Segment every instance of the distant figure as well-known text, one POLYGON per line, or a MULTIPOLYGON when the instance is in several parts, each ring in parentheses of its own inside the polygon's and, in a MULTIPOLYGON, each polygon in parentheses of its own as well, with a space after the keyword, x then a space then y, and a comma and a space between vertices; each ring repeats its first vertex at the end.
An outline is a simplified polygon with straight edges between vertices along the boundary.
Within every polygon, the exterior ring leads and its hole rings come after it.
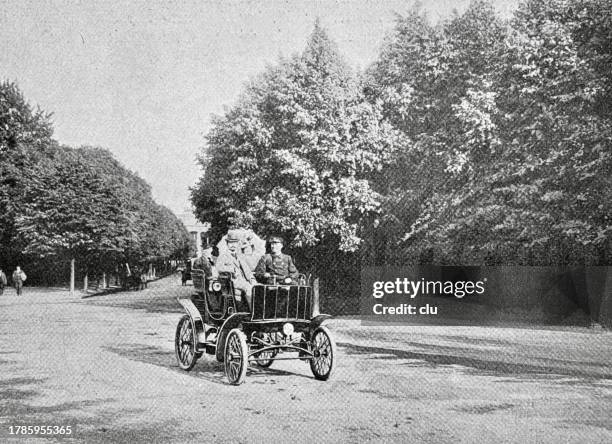
POLYGON ((17 295, 21 295, 22 291, 23 283, 26 279, 27 277, 25 273, 21 269, 18 265, 12 275, 13 284, 16 290, 17 294, 17 295))
POLYGON ((187 285, 187 281, 192 279, 191 273, 192 265, 191 267, 191 262, 192 261, 188 260, 183 264, 185 264, 181 271, 181 277, 182 285, 185 286, 187 285))
POLYGON ((2 295, 7 284, 7 279, 6 275, 0 267, 0 295, 2 295))
POLYGON ((140 271, 140 285, 139 289, 142 290, 148 287, 148 275, 144 268, 142 269, 144 270, 140 271))

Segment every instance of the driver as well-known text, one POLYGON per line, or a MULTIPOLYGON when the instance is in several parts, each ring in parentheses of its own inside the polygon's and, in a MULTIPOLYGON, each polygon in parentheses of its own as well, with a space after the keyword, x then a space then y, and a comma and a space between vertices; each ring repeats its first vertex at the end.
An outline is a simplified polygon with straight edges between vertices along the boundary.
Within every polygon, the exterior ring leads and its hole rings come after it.
POLYGON ((291 256, 282 253, 283 243, 283 239, 278 236, 271 236, 268 240, 270 246, 271 254, 265 254, 260 260, 254 272, 258 280, 263 283, 281 283, 290 284, 296 282, 299 274, 293 262, 291 256))
POLYGON ((252 286, 257 283, 251 271, 249 266, 241 254, 238 254, 239 238, 235 232, 229 231, 226 237, 226 241, 228 251, 221 254, 216 261, 216 267, 218 272, 230 272, 234 289, 239 297, 241 292, 244 294, 249 307, 251 307, 251 294, 252 286))

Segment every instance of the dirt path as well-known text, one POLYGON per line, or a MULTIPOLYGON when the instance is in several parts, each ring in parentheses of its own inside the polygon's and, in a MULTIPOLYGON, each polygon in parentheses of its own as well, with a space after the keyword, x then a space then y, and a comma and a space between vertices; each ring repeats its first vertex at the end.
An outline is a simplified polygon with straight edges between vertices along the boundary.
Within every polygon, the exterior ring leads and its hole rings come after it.
MULTIPOLYGON (((180 309, 174 297, 191 292, 174 277, 152 283, 146 291, 122 293, 87 299, 71 299, 66 292, 28 289, 20 299, 8 291, 0 299, 0 441, 10 440, 9 425, 72 425, 77 442, 414 442, 551 442, 612 443, 612 335, 608 332, 566 328, 533 329, 477 327, 361 327, 357 320, 340 319, 329 322, 339 347, 338 366, 332 381, 314 381, 307 364, 299 361, 276 362, 269 370, 250 369, 244 386, 227 386, 221 365, 209 357, 200 360, 192 372, 185 373, 176 366, 173 349, 173 336, 180 309)), ((48 438, 39 438, 40 442, 53 442, 48 438)))

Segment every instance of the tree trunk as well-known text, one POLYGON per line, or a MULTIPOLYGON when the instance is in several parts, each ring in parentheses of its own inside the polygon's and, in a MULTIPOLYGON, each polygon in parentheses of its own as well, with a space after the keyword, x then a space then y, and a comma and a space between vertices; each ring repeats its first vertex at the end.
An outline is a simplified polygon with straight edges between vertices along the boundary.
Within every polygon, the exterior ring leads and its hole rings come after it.
POLYGON ((75 287, 75 259, 71 259, 70 264, 70 295, 74 297, 75 287))

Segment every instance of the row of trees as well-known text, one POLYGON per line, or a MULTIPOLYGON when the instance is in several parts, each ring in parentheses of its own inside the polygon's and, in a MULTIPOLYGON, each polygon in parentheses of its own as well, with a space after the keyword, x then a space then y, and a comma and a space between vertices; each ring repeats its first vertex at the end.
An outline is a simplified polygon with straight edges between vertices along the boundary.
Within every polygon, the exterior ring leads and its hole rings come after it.
POLYGON ((14 83, 4 82, 0 84, 0 235, 1 265, 8 267, 20 263, 52 264, 75 259, 81 270, 112 271, 118 263, 134 263, 153 257, 185 257, 190 249, 190 238, 185 228, 171 211, 153 201, 150 187, 144 180, 125 168, 106 149, 91 147, 72 148, 60 145, 52 137, 53 130, 50 115, 39 110, 33 110, 14 83))
POLYGON ((215 120, 200 160, 205 173, 191 195, 199 216, 221 232, 232 226, 249 226, 262 233, 280 232, 290 240, 295 252, 314 263, 389 264, 419 263, 462 264, 609 264, 611 251, 612 183, 612 0, 528 0, 521 3, 511 20, 500 20, 489 2, 477 0, 462 14, 456 14, 442 23, 432 24, 418 7, 398 18, 375 63, 362 73, 351 72, 322 27, 317 23, 303 53, 280 61, 247 84, 238 102, 215 120))
POLYGON ((611 45, 612 2, 605 0, 530 0, 522 3, 508 24, 497 18, 490 4, 478 0, 464 13, 439 26, 431 26, 418 11, 397 20, 396 29, 368 74, 367 84, 370 100, 384 101, 385 117, 405 138, 385 185, 394 197, 386 200, 386 218, 403 236, 390 238, 392 242, 401 241, 404 254, 419 257, 425 252, 447 263, 520 263, 533 264, 610 263, 612 170, 611 45))

